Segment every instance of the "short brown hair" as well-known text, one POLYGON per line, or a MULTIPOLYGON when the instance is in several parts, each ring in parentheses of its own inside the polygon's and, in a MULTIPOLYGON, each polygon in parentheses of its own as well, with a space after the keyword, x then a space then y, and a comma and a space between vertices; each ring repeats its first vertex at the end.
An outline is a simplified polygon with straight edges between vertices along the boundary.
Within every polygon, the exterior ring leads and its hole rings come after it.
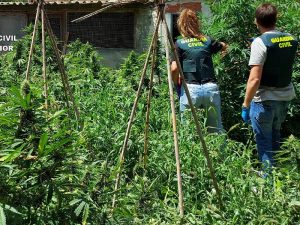
POLYGON ((200 30, 200 22, 195 11, 188 9, 183 9, 181 12, 177 22, 177 25, 180 33, 183 37, 190 38, 201 38, 204 36, 203 35, 200 30))
POLYGON ((275 26, 277 19, 277 8, 273 5, 269 3, 264 3, 257 8, 255 13, 255 17, 258 24, 266 28, 270 28, 275 26))

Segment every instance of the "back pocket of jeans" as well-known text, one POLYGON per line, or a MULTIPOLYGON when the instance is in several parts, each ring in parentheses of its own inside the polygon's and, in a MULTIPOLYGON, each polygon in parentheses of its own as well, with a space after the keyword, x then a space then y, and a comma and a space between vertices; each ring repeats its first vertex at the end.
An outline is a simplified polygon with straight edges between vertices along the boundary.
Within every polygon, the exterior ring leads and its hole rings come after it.
POLYGON ((196 72, 196 64, 195 60, 184 60, 183 63, 183 72, 196 72))

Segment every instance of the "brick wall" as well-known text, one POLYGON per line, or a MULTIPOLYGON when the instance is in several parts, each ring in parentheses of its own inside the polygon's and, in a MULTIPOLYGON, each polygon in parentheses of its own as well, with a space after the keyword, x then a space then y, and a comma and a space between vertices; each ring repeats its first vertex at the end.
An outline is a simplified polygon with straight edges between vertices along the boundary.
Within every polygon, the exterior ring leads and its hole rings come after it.
POLYGON ((189 2, 183 3, 167 4, 166 7, 166 13, 176 13, 180 12, 180 10, 184 8, 188 8, 196 11, 201 11, 201 2, 199 1, 197 2, 189 2))

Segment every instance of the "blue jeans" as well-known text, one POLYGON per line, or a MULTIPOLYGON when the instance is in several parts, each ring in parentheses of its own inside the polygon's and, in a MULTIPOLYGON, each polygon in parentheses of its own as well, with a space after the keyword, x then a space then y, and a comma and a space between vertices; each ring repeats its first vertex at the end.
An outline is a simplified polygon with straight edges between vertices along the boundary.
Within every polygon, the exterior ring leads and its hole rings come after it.
MULTIPOLYGON (((222 132, 223 128, 221 120, 221 102, 219 89, 217 84, 213 83, 207 83, 202 85, 196 84, 187 84, 192 100, 194 106, 197 108, 203 107, 205 109, 207 116, 207 122, 208 132, 222 132)), ((180 105, 180 109, 181 113, 187 108, 189 108, 188 100, 183 87, 181 89, 180 105)))
POLYGON ((262 168, 266 175, 271 172, 271 167, 274 166, 274 159, 273 155, 280 147, 280 131, 282 122, 284 122, 287 112, 290 101, 274 101, 268 100, 270 101, 256 102, 251 102, 250 111, 250 117, 253 130, 254 131, 257 148, 259 159, 262 164, 262 168))

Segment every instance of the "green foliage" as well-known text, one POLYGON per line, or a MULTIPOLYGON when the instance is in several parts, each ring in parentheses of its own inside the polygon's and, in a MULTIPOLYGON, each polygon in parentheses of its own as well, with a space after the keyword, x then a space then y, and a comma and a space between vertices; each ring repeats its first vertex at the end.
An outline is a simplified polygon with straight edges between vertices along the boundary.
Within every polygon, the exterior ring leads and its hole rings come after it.
MULTIPOLYGON (((185 209, 185 216, 182 220, 178 214, 177 182, 169 101, 168 86, 165 72, 159 67, 155 74, 161 73, 162 79, 161 84, 155 83, 151 105, 149 147, 149 153, 146 170, 143 169, 144 135, 146 103, 148 88, 147 79, 144 84, 126 154, 117 200, 116 208, 111 212, 111 202, 113 195, 116 175, 119 170, 118 159, 138 83, 146 54, 131 53, 119 70, 102 67, 101 58, 92 46, 76 41, 70 45, 64 59, 71 86, 84 123, 84 128, 80 131, 76 130, 77 125, 72 112, 67 109, 64 102, 61 80, 55 63, 48 58, 47 71, 49 78, 49 109, 45 110, 41 72, 41 57, 37 48, 32 67, 30 83, 23 83, 28 48, 17 48, 18 54, 12 52, 1 57, 0 102, 0 224, 29 224, 48 225, 64 224, 68 225, 83 224, 175 224, 296 224, 300 223, 299 204, 300 179, 299 174, 299 139, 291 136, 283 145, 284 153, 277 155, 281 167, 274 170, 274 180, 263 180, 259 177, 253 157, 254 144, 249 138, 247 145, 230 139, 225 135, 208 134, 204 129, 206 142, 213 161, 222 194, 225 208, 219 210, 216 192, 213 187, 199 141, 195 135, 195 124, 188 118, 185 124, 178 124, 181 163, 185 209), (21 125, 21 110, 33 112, 29 125, 21 125), (21 126, 22 135, 16 135, 21 126)), ((16 45, 27 46, 31 37, 27 36, 16 45)), ((232 127, 229 133, 236 132, 237 127, 232 127)), ((242 132, 249 134, 245 127, 242 132)))
POLYGON ((6 219, 3 208, 4 207, 0 206, 0 224, 2 225, 6 225, 6 219))

